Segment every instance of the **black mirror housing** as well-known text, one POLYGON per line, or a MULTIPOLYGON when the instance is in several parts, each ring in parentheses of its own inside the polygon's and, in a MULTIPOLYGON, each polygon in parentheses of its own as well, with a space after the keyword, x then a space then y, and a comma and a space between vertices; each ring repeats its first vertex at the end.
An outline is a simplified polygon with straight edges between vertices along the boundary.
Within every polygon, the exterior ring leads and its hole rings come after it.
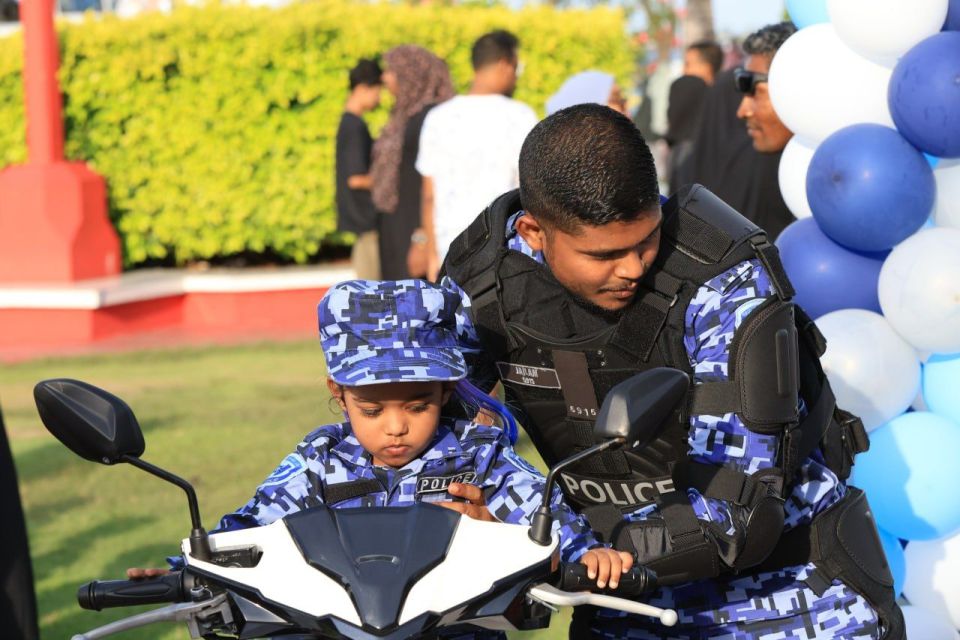
POLYGON ((638 374, 618 384, 606 395, 594 426, 594 435, 603 440, 622 438, 628 446, 643 446, 649 443, 658 433, 663 422, 684 398, 689 388, 690 380, 686 373, 673 368, 659 367, 638 374))
POLYGON ((48 431, 72 451, 85 459, 106 464, 118 463, 125 456, 140 457, 144 452, 145 444, 141 429, 131 409, 124 401, 104 390, 84 382, 71 379, 52 379, 39 382, 34 389, 34 396, 40 417, 48 431))

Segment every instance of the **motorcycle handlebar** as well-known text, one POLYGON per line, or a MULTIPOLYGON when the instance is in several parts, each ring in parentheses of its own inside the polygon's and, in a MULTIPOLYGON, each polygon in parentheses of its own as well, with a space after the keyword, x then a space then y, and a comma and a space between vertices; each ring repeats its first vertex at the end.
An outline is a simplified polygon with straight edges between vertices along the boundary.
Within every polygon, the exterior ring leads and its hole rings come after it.
POLYGON ((152 604, 185 602, 189 600, 189 591, 184 584, 182 572, 177 571, 155 578, 134 580, 94 581, 82 585, 78 590, 77 597, 79 605, 84 609, 100 611, 105 608, 152 604))
POLYGON ((641 565, 636 565, 629 571, 619 577, 617 589, 598 589, 595 580, 588 579, 586 565, 575 563, 563 563, 560 572, 560 581, 557 587, 565 591, 589 591, 624 597, 636 597, 656 590, 658 586, 657 576, 654 571, 641 565))

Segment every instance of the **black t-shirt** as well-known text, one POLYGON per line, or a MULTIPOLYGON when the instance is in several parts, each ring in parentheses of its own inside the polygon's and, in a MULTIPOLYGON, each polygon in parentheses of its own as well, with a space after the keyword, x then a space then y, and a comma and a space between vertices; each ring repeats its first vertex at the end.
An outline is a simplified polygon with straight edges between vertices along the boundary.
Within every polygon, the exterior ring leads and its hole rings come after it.
POLYGON ((336 202, 338 213, 337 230, 361 233, 376 228, 377 215, 369 190, 350 189, 346 184, 350 176, 369 174, 373 141, 365 123, 361 118, 345 111, 340 122, 336 139, 336 202))

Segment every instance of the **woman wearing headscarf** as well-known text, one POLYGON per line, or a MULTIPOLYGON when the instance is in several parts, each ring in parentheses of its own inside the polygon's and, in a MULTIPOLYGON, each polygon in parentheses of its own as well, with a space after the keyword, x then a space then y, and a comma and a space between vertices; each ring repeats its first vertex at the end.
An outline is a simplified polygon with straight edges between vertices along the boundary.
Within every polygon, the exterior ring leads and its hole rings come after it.
POLYGON ((373 202, 381 213, 379 220, 381 275, 383 279, 393 280, 422 275, 408 270, 407 260, 412 235, 420 223, 420 192, 422 181, 415 168, 420 130, 427 112, 435 105, 454 96, 454 90, 446 63, 425 49, 412 45, 402 45, 392 49, 384 55, 385 70, 383 77, 384 84, 395 97, 395 103, 388 121, 374 147, 371 172, 373 202))
POLYGON ((560 110, 574 105, 591 103, 602 104, 626 115, 626 104, 620 88, 612 75, 598 71, 585 71, 574 75, 567 79, 554 95, 547 100, 546 109, 548 116, 560 110))
POLYGON ((690 158, 702 119, 704 101, 708 85, 701 78, 686 74, 674 81, 670 88, 667 114, 668 128, 665 138, 670 148, 669 173, 669 193, 674 193, 681 186, 691 181, 690 158))

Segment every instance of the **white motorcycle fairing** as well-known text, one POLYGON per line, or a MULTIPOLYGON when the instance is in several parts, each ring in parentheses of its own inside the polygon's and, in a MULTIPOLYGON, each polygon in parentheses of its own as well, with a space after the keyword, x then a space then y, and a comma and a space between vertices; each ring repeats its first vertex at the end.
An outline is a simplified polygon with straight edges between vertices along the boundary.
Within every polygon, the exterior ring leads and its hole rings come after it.
POLYGON ((206 576, 269 610, 281 611, 299 627, 327 634, 349 632, 352 637, 407 638, 441 621, 445 628, 460 623, 505 630, 517 629, 506 613, 514 599, 522 598, 530 583, 550 572, 557 546, 556 536, 548 547, 531 541, 525 526, 477 521, 436 505, 420 504, 409 507, 334 509, 319 507, 294 514, 267 526, 215 534, 209 538, 213 556, 209 563, 189 556, 189 540, 182 541, 183 554, 190 571, 206 576), (239 556, 250 558, 249 566, 225 566, 239 556), (522 580, 523 572, 530 572, 530 580, 522 580))

